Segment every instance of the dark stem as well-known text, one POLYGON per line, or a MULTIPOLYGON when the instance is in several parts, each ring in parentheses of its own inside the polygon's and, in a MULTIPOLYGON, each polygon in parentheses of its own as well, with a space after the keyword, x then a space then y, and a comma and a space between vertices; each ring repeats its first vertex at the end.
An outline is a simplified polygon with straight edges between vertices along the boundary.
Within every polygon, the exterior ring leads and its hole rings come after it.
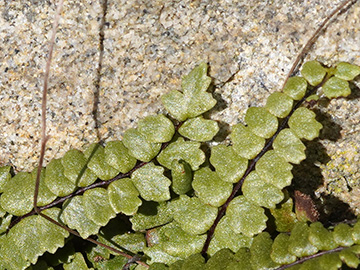
POLYGON ((331 250, 323 251, 320 252, 312 255, 301 258, 298 260, 290 264, 284 265, 280 267, 276 268, 276 270, 281 270, 289 268, 295 265, 300 264, 311 259, 319 257, 326 254, 329 254, 341 251, 349 247, 338 247, 336 248, 331 250))
POLYGON ((52 58, 55 41, 56 32, 59 24, 60 16, 62 10, 63 4, 63 0, 60 0, 59 4, 57 8, 55 18, 53 23, 52 34, 50 41, 48 59, 46 63, 46 67, 44 77, 44 82, 42 94, 42 109, 41 118, 42 122, 41 133, 41 147, 39 163, 37 170, 37 174, 36 178, 34 194, 33 205, 35 212, 38 213, 38 209, 37 205, 39 189, 40 181, 40 177, 45 153, 46 143, 48 139, 46 132, 46 114, 48 82, 50 71, 51 62, 52 58))

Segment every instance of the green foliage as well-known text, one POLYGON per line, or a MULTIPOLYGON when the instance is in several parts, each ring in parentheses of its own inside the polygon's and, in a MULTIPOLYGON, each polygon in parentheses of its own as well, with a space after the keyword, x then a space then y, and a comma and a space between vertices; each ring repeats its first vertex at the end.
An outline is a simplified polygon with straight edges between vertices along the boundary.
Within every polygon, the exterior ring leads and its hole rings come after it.
POLYGON ((183 92, 176 91, 172 91, 162 97, 162 101, 166 109, 173 117, 179 121, 183 121, 189 118, 192 118, 198 116, 211 109, 216 104, 216 100, 212 96, 211 94, 206 92, 211 82, 211 78, 207 76, 207 64, 203 63, 196 68, 191 71, 188 75, 183 78, 182 84, 182 88, 183 92))
POLYGON ((295 100, 299 100, 303 98, 304 97, 307 90, 308 85, 306 80, 302 77, 299 77, 295 76, 296 77, 290 77, 287 82, 283 90, 285 94, 295 100))
POLYGON ((184 194, 188 192, 192 189, 192 185, 191 187, 193 174, 191 167, 186 161, 182 160, 173 160, 171 170, 172 181, 172 185, 171 187, 174 192, 179 195, 184 194))
POLYGON ((267 100, 265 107, 271 114, 277 117, 282 118, 286 117, 290 112, 293 106, 293 100, 288 96, 284 94, 279 92, 275 92, 270 95, 267 100))
POLYGON ((230 135, 230 137, 233 143, 233 148, 240 156, 245 158, 248 159, 253 159, 263 148, 265 144, 265 139, 256 135, 250 131, 250 129, 242 124, 238 124, 232 127, 232 132, 230 135))
POLYGON ((236 154, 233 148, 234 147, 222 145, 219 145, 212 147, 211 151, 210 162, 215 168, 218 175, 223 181, 228 182, 235 183, 239 181, 244 174, 248 164, 248 160, 236 154))
POLYGON ((316 121, 315 118, 315 113, 306 108, 302 107, 296 109, 292 116, 290 117, 289 122, 289 126, 291 130, 295 133, 295 135, 301 139, 312 140, 319 136, 320 129, 322 129, 322 124, 316 121))
POLYGON ((219 207, 224 204, 227 198, 229 197, 232 190, 232 184, 224 181, 218 176, 216 172, 211 171, 209 167, 205 167, 195 172, 194 179, 193 178, 192 186, 196 194, 200 199, 203 203, 208 204, 212 206, 219 207))
POLYGON ((360 73, 360 67, 349 63, 343 62, 337 63, 334 75, 339 78, 344 80, 349 81, 354 80, 360 73))
POLYGON ((199 198, 195 197, 191 198, 183 194, 178 200, 176 200, 172 203, 174 220, 178 222, 183 230, 188 233, 196 235, 205 233, 210 228, 214 221, 217 215, 217 208, 202 203, 199 198))
POLYGON ((250 202, 243 196, 239 196, 232 200, 228 207, 227 212, 225 217, 228 217, 228 222, 232 230, 237 233, 242 233, 247 236, 251 237, 263 231, 266 227, 266 222, 268 219, 264 212, 264 209, 250 202))
POLYGON ((129 129, 124 133, 123 140, 124 146, 128 148, 130 154, 137 159, 142 160, 140 161, 148 162, 152 160, 159 152, 161 147, 161 143, 154 143, 149 141, 145 135, 141 133, 136 129, 129 129))
MULTIPOLYGON (((30 263, 34 264, 37 260, 39 256, 43 255, 46 252, 54 253, 58 248, 64 246, 64 239, 69 236, 69 233, 61 228, 40 216, 31 216, 22 220, 12 228, 2 241, 0 257, 2 264, 6 266, 7 269, 23 269, 30 265, 30 263)), ((53 218, 57 219, 60 209, 56 208, 52 208, 44 211, 43 213, 53 218)))
POLYGON ((252 107, 247 110, 245 117, 245 121, 247 125, 247 126, 250 130, 252 132, 256 135, 263 138, 270 138, 276 132, 278 125, 278 121, 276 117, 268 112, 265 108, 259 107, 252 107))
POLYGON ((326 70, 319 62, 315 61, 307 61, 303 66, 301 72, 302 76, 308 81, 310 85, 315 86, 321 83, 326 75, 326 70))
POLYGON ((111 179, 116 176, 119 172, 119 171, 112 167, 106 162, 105 158, 105 154, 104 147, 98 144, 93 144, 88 147, 84 153, 85 156, 88 161, 87 163, 87 167, 99 178, 103 180, 107 180, 111 179))
POLYGON ((175 132, 175 129, 173 124, 168 118, 163 115, 158 115, 156 116, 149 116, 144 119, 139 121, 138 128, 139 132, 145 136, 150 142, 157 143, 162 143, 167 142, 171 140, 175 132))
POLYGON ((296 223, 292 231, 291 230, 291 235, 289 241, 289 247, 288 249, 290 253, 298 257, 302 257, 314 254, 318 251, 318 249, 315 245, 314 247, 309 240, 309 228, 307 224, 305 223, 300 222, 296 223))
POLYGON ((253 240, 254 239, 241 233, 236 233, 231 227, 229 223, 229 218, 224 216, 216 228, 214 235, 214 237, 211 242, 208 252, 209 255, 212 256, 218 251, 222 249, 227 248, 234 252, 238 251, 241 247, 250 247, 253 240))
POLYGON ((133 173, 131 179, 134 185, 139 192, 142 198, 149 201, 157 201, 157 202, 169 200, 170 196, 169 186, 171 185, 171 181, 163 175, 164 168, 160 166, 155 166, 152 162, 144 166, 133 173))
POLYGON ((61 160, 62 165, 64 169, 64 176, 67 178, 77 186, 84 187, 89 185, 95 182, 97 178, 95 174, 86 166, 88 161, 85 156, 81 151, 75 149, 71 149, 73 150, 68 151, 61 160))
POLYGON ((283 129, 274 140, 273 147, 277 155, 283 157, 286 161, 294 164, 298 164, 303 160, 306 158, 305 151, 306 147, 305 146, 301 141, 294 133, 291 129, 283 129))
POLYGON ((105 153, 105 159, 108 164, 122 173, 126 173, 132 169, 135 165, 137 160, 136 159, 136 158, 129 154, 129 150, 124 146, 123 142, 119 141, 111 141, 106 144, 105 153))
POLYGON ((157 159, 160 164, 169 169, 171 169, 173 164, 173 160, 183 160, 191 166, 192 170, 197 170, 201 164, 205 162, 205 156, 204 152, 200 149, 200 143, 197 142, 187 141, 180 137, 174 142, 173 142, 164 150, 158 155, 157 159))
POLYGON ((189 119, 186 121, 184 123, 179 129, 179 133, 183 136, 195 141, 199 141, 199 142, 212 140, 213 138, 219 130, 219 128, 217 122, 212 120, 206 120, 201 117, 197 117, 195 118, 189 119))
POLYGON ((138 198, 139 192, 129 178, 125 178, 118 181, 114 182, 109 185, 108 190, 109 201, 112 207, 116 213, 123 213, 127 215, 134 215, 137 211, 138 207, 142 204, 142 201, 138 198))
POLYGON ((329 98, 333 98, 342 96, 344 97, 348 96, 351 92, 351 90, 347 81, 343 79, 335 77, 332 77, 324 84, 323 89, 324 95, 329 98))
POLYGON ((78 196, 71 199, 65 203, 65 206, 61 215, 62 220, 69 228, 77 230, 81 236, 81 237, 85 239, 89 237, 90 235, 97 234, 101 226, 97 224, 93 221, 89 219, 85 212, 84 204, 84 200, 83 196, 78 196))
POLYGON ((242 190, 244 195, 247 199, 255 204, 268 208, 275 208, 276 204, 280 203, 283 199, 284 195, 280 189, 271 184, 264 181, 255 170, 249 174, 244 183, 242 190))
POLYGON ((9 166, 5 166, 0 168, 0 192, 3 192, 5 186, 11 178, 10 169, 12 168, 9 166))
POLYGON ((292 175, 291 171, 293 167, 292 165, 285 161, 285 159, 278 155, 274 150, 270 150, 261 157, 255 167, 258 174, 262 179, 268 183, 273 185, 278 188, 281 189, 289 185, 290 185, 292 179, 292 175))
MULTIPOLYGON (((20 172, 9 181, 5 187, 5 190, 0 199, 1 207, 7 212, 14 215, 19 216, 29 213, 33 207, 33 199, 35 180, 35 174, 20 172)), ((45 205, 52 202, 56 197, 48 188, 44 183, 43 180, 39 190, 38 205, 45 205)), ((42 172, 42 180, 44 175, 44 169, 42 172)))
MULTIPOLYGON (((163 97, 164 107, 179 123, 163 115, 150 116, 140 121, 137 128, 126 131, 122 141, 115 141, 104 144, 91 144, 84 152, 74 149, 67 152, 63 158, 53 160, 42 171, 37 205, 46 207, 42 212, 79 233, 82 238, 94 238, 103 244, 129 254, 146 254, 140 259, 150 265, 150 269, 226 269, 275 269, 280 266, 299 262, 300 257, 307 261, 292 269, 330 269, 346 264, 350 267, 358 267, 360 250, 360 222, 352 226, 341 223, 328 229, 318 222, 309 224, 300 221, 295 215, 293 201, 285 187, 291 186, 293 164, 298 164, 305 159, 305 145, 301 140, 314 140, 323 126, 315 119, 315 113, 308 109, 294 104, 294 100, 300 100, 312 94, 313 86, 323 83, 323 87, 315 90, 330 98, 348 95, 350 90, 348 81, 359 75, 360 68, 347 63, 339 63, 335 69, 326 69, 314 60, 304 65, 301 73, 305 77, 294 77, 289 79, 282 93, 274 93, 270 95, 264 108, 249 108, 245 115, 246 126, 240 122, 231 128, 231 145, 219 144, 213 146, 204 142, 211 142, 219 130, 218 122, 202 118, 203 114, 214 106, 216 101, 207 90, 211 81, 207 74, 207 64, 201 64, 183 79, 182 92, 173 91, 163 97), (207 260, 199 253, 208 245, 206 252, 207 260)), ((0 169, 0 269, 50 269, 61 266, 65 269, 121 269, 128 263, 128 259, 105 247, 88 244, 79 252, 68 232, 32 212, 36 170, 30 173, 21 172, 12 177, 8 166, 0 169), (16 224, 10 228, 12 218, 29 214, 16 224)), ((146 266, 130 264, 130 269, 144 270, 146 266)))

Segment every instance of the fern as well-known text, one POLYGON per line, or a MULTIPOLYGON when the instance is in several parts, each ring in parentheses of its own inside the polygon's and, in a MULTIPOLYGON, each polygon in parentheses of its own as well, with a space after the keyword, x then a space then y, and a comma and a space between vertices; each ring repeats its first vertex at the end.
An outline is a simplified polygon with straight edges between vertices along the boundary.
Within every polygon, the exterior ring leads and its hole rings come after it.
POLYGON ((306 158, 304 140, 315 140, 323 126, 315 119, 315 113, 303 105, 307 98, 315 94, 333 98, 349 96, 351 89, 348 83, 360 74, 360 67, 347 63, 340 63, 332 68, 325 67, 315 60, 303 64, 302 77, 290 77, 282 92, 271 94, 264 107, 250 107, 245 114, 245 125, 240 123, 233 127, 230 134, 231 142, 210 146, 204 142, 212 141, 219 130, 218 122, 206 118, 204 114, 215 106, 216 101, 208 91, 211 82, 206 64, 202 63, 183 78, 182 91, 173 91, 163 96, 162 100, 169 115, 150 116, 140 121, 137 127, 125 132, 123 140, 91 145, 83 152, 75 149, 69 151, 60 159, 55 159, 40 171, 40 188, 35 200, 38 209, 33 210, 36 170, 30 173, 21 172, 12 177, 9 166, 0 169, 0 214, 1 219, 0 254, 0 269, 50 268, 62 265, 64 269, 117 269, 130 267, 136 269, 287 269, 338 268, 344 263, 350 267, 358 267, 360 251, 360 222, 342 223, 325 228, 320 222, 312 223, 302 220, 301 214, 293 211, 293 203, 287 190, 293 181, 292 164, 298 164, 306 158), (83 239, 96 240, 98 245, 87 244, 82 252, 76 252, 77 239, 69 231, 83 239), (65 230, 60 224, 76 231, 65 230))
MULTIPOLYGON (((109 143, 104 147, 95 143, 83 152, 71 149, 61 160, 53 160, 42 172, 38 203, 43 213, 51 216, 56 210, 59 221, 77 231, 84 239, 97 234, 100 241, 135 253, 144 252, 151 267, 160 267, 158 263, 179 265, 203 250, 204 243, 210 243, 209 249, 204 249, 211 258, 206 264, 200 259, 201 267, 211 267, 217 257, 228 257, 227 261, 233 268, 237 261, 236 254, 247 248, 250 262, 254 269, 269 269, 296 262, 298 258, 313 256, 322 250, 340 251, 334 254, 350 265, 355 265, 356 249, 343 249, 358 243, 356 228, 343 224, 336 225, 333 232, 329 232, 318 223, 308 225, 294 219, 290 235, 284 233, 280 222, 277 236, 273 242, 266 230, 269 217, 264 210, 281 208, 285 195, 283 189, 291 184, 293 167, 289 162, 297 164, 305 158, 305 147, 300 139, 312 140, 318 136, 322 125, 315 120, 315 113, 299 105, 315 90, 308 90, 290 110, 287 93, 302 87, 290 80, 283 95, 272 95, 264 108, 250 108, 245 116, 246 126, 238 124, 230 136, 233 140, 233 146, 219 145, 211 148, 209 164, 205 164, 205 154, 200 148, 200 142, 183 139, 181 135, 201 141, 210 140, 219 131, 215 121, 198 118, 192 118, 184 122, 174 137, 175 127, 165 115, 149 117, 140 122, 138 128, 129 130, 124 136, 124 143, 117 141, 109 143), (125 232, 106 239, 107 224, 121 213, 127 216, 132 228, 132 233, 125 232), (248 138, 260 138, 252 144, 241 144, 248 138), (165 169, 171 174, 170 178, 164 175, 165 169), (143 161, 136 165, 134 157, 143 161), (160 166, 152 161, 156 156, 160 166), (274 150, 266 150, 273 143, 274 150), (195 123, 201 130, 191 127, 195 123), (66 199, 56 199, 60 194, 66 199), (235 195, 241 189, 243 195, 235 195), (226 213, 221 212, 225 205, 226 213), (58 191, 55 195, 51 190, 58 191)), ((2 209, 6 214, 2 217, 27 215, 2 236, 1 252, 3 269, 23 269, 36 262, 46 251, 52 253, 65 244, 64 240, 69 234, 40 216, 32 215, 32 199, 35 173, 20 173, 11 178, 8 166, 2 169, 3 191, 0 200, 2 209), (60 238, 53 240, 55 227, 60 238)), ((184 79, 186 87, 195 92, 207 90, 202 83, 207 70, 205 64, 201 64, 184 79)), ((303 69, 314 66, 321 75, 303 72, 307 80, 314 81, 311 77, 322 77, 321 85, 326 85, 337 73, 326 79, 322 72, 326 69, 312 61, 305 64, 303 69)), ((196 99, 184 100, 184 109, 189 115, 197 117, 203 101, 196 99), (197 108, 196 116, 188 107, 197 108)), ((272 212, 272 219, 281 220, 281 215, 272 212)), ((82 254, 75 256, 74 263, 80 263, 82 254)), ((352 73, 359 68, 352 66, 348 73, 352 73)), ((341 82, 334 88, 341 89, 345 85, 341 82)), ((337 97, 346 93, 340 90, 337 97)), ((185 115, 177 109, 176 114, 185 115)))

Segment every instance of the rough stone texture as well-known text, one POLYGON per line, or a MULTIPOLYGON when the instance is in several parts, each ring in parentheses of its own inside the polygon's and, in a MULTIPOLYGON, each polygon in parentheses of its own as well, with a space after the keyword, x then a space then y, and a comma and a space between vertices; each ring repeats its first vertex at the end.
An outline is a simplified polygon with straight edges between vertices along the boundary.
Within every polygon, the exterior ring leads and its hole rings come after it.
MULTIPOLYGON (((108 1, 104 31, 105 35, 102 68, 99 76, 99 31, 103 14, 101 1, 69 1, 65 2, 57 38, 51 72, 47 112, 49 140, 46 160, 61 156, 72 147, 82 149, 99 138, 109 140, 120 139, 125 129, 136 126, 137 119, 162 110, 159 97, 172 89, 180 89, 181 77, 189 72, 196 64, 206 60, 211 66, 210 74, 214 80, 214 92, 220 104, 211 112, 211 117, 230 125, 242 121, 246 108, 263 105, 269 93, 279 90, 297 54, 321 22, 340 2, 327 0, 297 1, 276 0, 272 1, 135 1, 108 1), (96 117, 99 128, 95 130, 94 107, 98 113, 96 117), (100 79, 100 88, 95 87, 100 79)), ((36 165, 40 150, 40 122, 42 78, 45 65, 51 26, 54 15, 54 1, 0 1, 0 16, 0 107, 0 165, 11 164, 16 170, 32 170, 36 165)), ((331 192, 336 189, 330 184, 340 179, 349 179, 351 190, 341 190, 340 197, 359 207, 359 165, 360 117, 359 88, 350 98, 334 100, 319 110, 329 114, 321 118, 331 124, 326 130, 332 139, 325 139, 321 142, 327 150, 329 168, 325 165, 319 165, 327 171, 323 174, 328 178, 322 192, 331 192), (337 130, 332 131, 332 123, 336 123, 337 130)), ((317 59, 328 65, 341 61, 347 61, 360 65, 360 4, 358 1, 351 9, 334 20, 312 49, 307 59, 317 59)))

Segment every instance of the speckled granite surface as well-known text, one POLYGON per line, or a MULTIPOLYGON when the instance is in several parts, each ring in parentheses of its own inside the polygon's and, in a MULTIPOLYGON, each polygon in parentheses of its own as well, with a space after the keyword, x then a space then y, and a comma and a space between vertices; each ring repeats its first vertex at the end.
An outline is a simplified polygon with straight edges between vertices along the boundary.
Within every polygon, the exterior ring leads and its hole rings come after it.
MULTIPOLYGON (((101 138, 107 140, 119 139, 127 128, 136 126, 137 119, 161 111, 160 96, 172 89, 180 89, 180 79, 201 61, 207 61, 211 66, 210 74, 214 79, 216 97, 221 101, 211 117, 227 124, 241 122, 247 106, 263 105, 269 93, 279 90, 288 71, 298 52, 320 23, 340 2, 327 0, 295 1, 276 0, 272 1, 108 1, 104 29, 105 38, 101 73, 98 77, 100 28, 103 9, 102 1, 84 1, 66 1, 57 38, 51 73, 48 103, 48 132, 50 136, 46 158, 60 157, 71 148, 81 148, 101 138), (98 131, 95 131, 94 106, 97 110, 98 131), (100 88, 95 87, 100 80, 100 88)), ((11 164, 18 170, 32 170, 36 164, 39 152, 41 92, 42 80, 55 5, 49 5, 49 1, 29 1, 0 1, 0 100, 0 165, 11 164)), ((341 196, 352 204, 359 204, 360 115, 359 88, 349 99, 333 100, 322 109, 328 113, 327 120, 332 121, 338 125, 336 140, 325 139, 322 143, 327 149, 329 169, 325 174, 329 181, 323 189, 332 191, 342 184, 330 185, 334 179, 350 179, 352 190, 341 192, 341 196)), ((307 59, 317 59, 327 64, 346 61, 360 65, 360 2, 336 19, 319 39, 307 59)))

